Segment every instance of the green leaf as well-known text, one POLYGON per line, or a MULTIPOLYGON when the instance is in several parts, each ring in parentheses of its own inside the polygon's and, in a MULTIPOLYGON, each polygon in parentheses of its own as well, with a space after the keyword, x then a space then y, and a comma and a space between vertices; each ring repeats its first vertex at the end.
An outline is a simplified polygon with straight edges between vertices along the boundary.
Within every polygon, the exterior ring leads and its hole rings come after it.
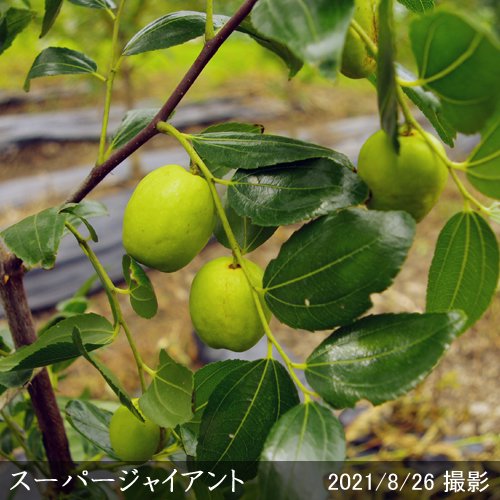
POLYGON ((116 7, 115 3, 111 0, 68 0, 73 4, 84 7, 98 9, 105 9, 114 10, 116 7))
POLYGON ((90 351, 108 345, 113 339, 113 327, 106 318, 92 313, 73 316, 61 321, 47 330, 32 344, 21 348, 7 357, 0 359, 0 372, 14 370, 31 369, 78 357, 80 353, 73 341, 72 334, 73 330, 77 325, 80 329, 82 337, 86 350, 90 351))
POLYGON ((13 346, 12 337, 10 332, 8 328, 0 326, 0 349, 5 352, 9 353, 13 350, 13 346))
POLYGON ((396 71, 394 62, 395 58, 394 31, 393 4, 393 0, 381 0, 379 7, 379 30, 377 66, 377 90, 379 114, 382 128, 392 140, 395 151, 399 151, 398 128, 398 105, 397 94, 396 71))
POLYGON ((350 325, 338 329, 315 349, 307 360, 306 377, 310 385, 320 394, 323 399, 336 408, 352 407, 359 399, 366 399, 376 405, 397 397, 411 390, 431 371, 463 326, 466 317, 456 311, 452 313, 418 314, 385 314, 366 317, 350 325))
MULTIPOLYGON (((271 237, 278 227, 264 227, 253 224, 248 217, 239 216, 226 200, 224 208, 225 212, 234 235, 244 255, 256 249, 271 237)), ((219 218, 214 230, 214 234, 218 241, 220 243, 227 248, 232 249, 219 218)))
POLYGON ((14 40, 28 25, 36 14, 30 10, 11 7, 4 13, 0 14, 0 54, 1 54, 10 47, 14 40))
POLYGON ((399 3, 403 5, 409 10, 413 12, 420 13, 427 12, 425 11, 432 10, 435 6, 435 0, 398 0, 399 3))
POLYGON ((352 14, 354 4, 353 0, 339 0, 335 2, 328 0, 260 0, 252 11, 252 21, 264 35, 287 46, 298 59, 311 64, 317 66, 322 74, 331 78, 335 77, 341 58, 344 41, 352 14))
POLYGON ((0 434, 0 448, 3 452, 7 454, 11 454, 14 449, 14 438, 12 432, 8 427, 4 427, 0 434))
POLYGON ((47 270, 54 266, 56 256, 63 233, 65 219, 64 215, 59 213, 57 208, 50 208, 26 218, 2 231, 0 234, 8 248, 17 256, 24 261, 24 265, 30 268, 39 265, 47 270))
POLYGON ((189 421, 192 417, 193 373, 186 367, 177 363, 169 357, 165 350, 160 351, 159 366, 153 379, 149 387, 139 400, 140 407, 146 417, 162 427, 171 428, 189 421))
POLYGON ((290 224, 310 219, 333 212, 341 208, 361 204, 368 196, 368 188, 360 178, 351 170, 342 166, 327 158, 321 158, 280 165, 272 168, 248 171, 237 170, 228 189, 228 201, 240 216, 250 217, 253 223, 263 226, 276 226, 290 224))
POLYGON ((350 160, 344 155, 328 148, 286 137, 266 134, 243 132, 209 132, 190 136, 195 149, 211 170, 225 168, 226 172, 232 169, 253 169, 314 158, 330 158, 341 165, 352 168, 350 160))
POLYGON ((82 331, 78 326, 74 326, 72 333, 73 342, 81 355, 98 370, 111 389, 119 399, 122 404, 127 407, 132 414, 142 422, 144 422, 144 418, 138 410, 119 381, 106 365, 102 363, 99 359, 90 354, 87 346, 84 342, 82 331))
POLYGON ((127 112, 116 132, 112 139, 109 149, 110 151, 115 150, 126 144, 147 126, 152 120, 158 111, 157 109, 135 109, 127 112))
MULTIPOLYGON (((60 212, 69 213, 80 219, 87 219, 89 218, 105 216, 109 214, 108 210, 104 204, 95 200, 85 200, 78 203, 67 203, 61 208, 60 212)), ((72 222, 71 218, 68 222, 72 222)))
POLYGON ((71 315, 72 314, 81 314, 85 313, 89 305, 88 299, 81 297, 72 297, 72 298, 59 302, 56 306, 57 311, 62 313, 71 315))
POLYGON ((500 199, 500 108, 482 132, 481 136, 481 140, 469 157, 467 168, 467 178, 472 185, 482 193, 492 198, 500 199))
POLYGON ((356 208, 344 210, 311 222, 295 232, 287 242, 283 244, 277 258, 271 261, 264 274, 264 287, 266 302, 279 320, 293 327, 314 330, 325 329, 348 323, 371 307, 370 294, 385 290, 399 271, 413 240, 415 229, 415 220, 405 212, 393 212, 371 211, 356 208))
MULTIPOLYGON (((98 242, 98 236, 93 226, 89 223, 87 219, 93 217, 97 217, 105 215, 108 215, 107 209, 102 203, 95 201, 83 201, 79 203, 67 203, 60 209, 60 213, 68 214, 69 215, 66 219, 66 222, 76 227, 83 223, 86 227, 93 242, 98 242)), ((65 233, 70 231, 65 226, 65 233)))
POLYGON ((42 24, 42 29, 40 34, 40 38, 44 37, 49 31, 53 25, 56 19, 60 12, 62 6, 63 0, 45 0, 45 10, 43 19, 42 24))
POLYGON ((500 45, 493 35, 480 26, 472 23, 469 18, 446 11, 440 11, 430 14, 424 15, 413 21, 410 28, 410 37, 419 72, 419 77, 428 89, 432 90, 441 100, 443 112, 450 123, 460 132, 470 134, 482 129, 486 121, 493 112, 500 97, 500 65, 490 63, 500 59, 500 45))
POLYGON ((50 47, 45 49, 38 55, 29 71, 25 81, 24 88, 28 92, 30 88, 30 83, 32 79, 41 77, 50 76, 76 74, 93 74, 97 71, 97 66, 95 62, 84 54, 70 49, 59 47, 50 47))
MULTIPOLYGON (((431 92, 421 87, 417 86, 415 87, 403 87, 404 92, 421 111, 435 129, 442 141, 451 147, 454 147, 454 141, 456 137, 456 130, 448 121, 446 117, 443 113, 441 101, 431 92)), ((405 80, 410 81, 415 80, 415 77, 407 70, 401 66, 398 66, 398 75, 405 80)))
POLYGON ((255 26, 252 19, 247 17, 238 27, 237 31, 248 35, 261 46, 278 56, 286 65, 289 70, 289 79, 296 75, 298 71, 302 68, 303 64, 302 60, 293 53, 288 46, 262 34, 255 26))
POLYGON ((218 362, 211 363, 196 371, 194 375, 194 414, 190 421, 180 426, 180 430, 184 445, 187 455, 196 456, 196 448, 202 416, 210 396, 216 388, 229 373, 245 364, 250 363, 242 360, 231 359, 218 362))
MULTIPOLYGON (((206 17, 204 13, 191 11, 179 11, 161 17, 150 23, 133 36, 124 48, 122 54, 126 56, 134 55, 150 51, 163 49, 178 45, 203 35, 205 31, 205 21, 206 17)), ((228 18, 224 16, 214 16, 214 28, 217 29, 221 27, 228 18)))
POLYGON ((0 394, 3 394, 7 389, 12 388, 18 388, 24 386, 30 379, 32 375, 32 370, 18 370, 20 371, 6 372, 0 372, 0 394))
POLYGON ((26 441, 27 448, 30 450, 30 453, 36 461, 46 461, 45 449, 43 443, 43 438, 42 434, 40 430, 37 426, 33 426, 28 433, 28 437, 26 441))
MULTIPOLYGON (((85 313, 89 305, 89 302, 86 296, 90 293, 92 285, 96 283, 98 279, 97 275, 95 274, 89 277, 80 287, 73 296, 56 304, 56 313, 38 328, 38 336, 40 336, 56 324, 64 319, 71 317, 77 314, 81 314, 85 313)), ((65 367, 70 365, 75 359, 52 365, 52 370, 55 372, 61 371, 65 367)))
POLYGON ((102 409, 87 401, 77 400, 70 400, 65 408, 66 419, 74 429, 95 446, 106 453, 110 457, 115 458, 115 454, 110 442, 109 431, 109 426, 112 415, 109 411, 102 409))
POLYGON ((212 125, 211 125, 202 131, 201 134, 209 133, 230 132, 236 133, 241 132, 245 133, 262 134, 264 133, 264 126, 259 124, 251 124, 240 122, 224 122, 212 125))
POLYGON ((266 440, 260 460, 258 477, 261 498, 272 498, 276 500, 297 500, 307 498, 315 498, 312 492, 318 490, 318 482, 332 470, 331 462, 342 462, 345 458, 345 439, 343 427, 331 410, 315 402, 308 402, 294 407, 286 413, 274 424, 269 435, 266 440))
POLYGON ((451 218, 440 233, 429 274, 429 281, 427 291, 427 304, 426 308, 428 312, 445 312, 453 310, 463 310, 467 316, 467 321, 464 325, 464 331, 475 323, 487 309, 495 293, 499 277, 499 250, 496 237, 489 225, 477 212, 460 212, 451 218))
MULTIPOLYGON (((152 22, 138 32, 126 45, 123 51, 123 55, 128 56, 150 51, 163 49, 178 45, 203 35, 205 31, 206 17, 205 13, 192 11, 180 11, 163 16, 152 22)), ((236 30, 248 35, 262 46, 274 53, 283 60, 290 70, 290 77, 294 76, 302 66, 302 62, 291 52, 287 46, 267 37, 256 29, 251 20, 245 19, 236 30)), ((214 16, 213 20, 214 28, 219 29, 230 19, 226 16, 214 16)))
POLYGON ((316 402, 297 405, 285 413, 274 425, 266 440, 260 461, 282 462, 322 461, 343 461, 345 457, 345 441, 344 430, 340 422, 333 414, 331 410, 316 402), (324 446, 327 442, 328 446, 324 446))
MULTIPOLYGON (((226 123, 216 124, 210 126, 201 132, 201 135, 208 133, 223 133, 227 132, 232 133, 240 133, 262 134, 265 128, 261 125, 256 125, 234 122, 228 122, 226 123)), ((206 164, 215 177, 223 177, 234 168, 218 164, 218 159, 209 154, 209 158, 205 159, 206 164)), ((198 149, 196 143, 193 143, 195 150, 200 154, 199 147, 198 149)), ((223 156, 220 157, 224 160, 223 156)))
MULTIPOLYGON (((403 85, 402 90, 407 96, 420 110, 429 121, 443 142, 454 148, 454 140, 456 139, 457 131, 449 122, 443 112, 441 102, 437 96, 430 91, 426 91, 423 87, 417 86, 407 87, 403 85)), ((403 80, 413 82, 416 78, 412 73, 400 64, 396 64, 397 75, 403 80)), ((377 77, 373 74, 366 78, 376 87, 377 85, 377 77)))
POLYGON ((203 414, 197 450, 197 459, 194 465, 222 477, 230 468, 235 469, 237 477, 241 479, 248 479, 256 474, 257 463, 267 436, 273 424, 288 410, 299 403, 297 391, 285 368, 279 363, 270 359, 262 359, 242 365, 227 375, 211 394, 203 414))
POLYGON ((158 308, 158 303, 153 286, 148 276, 142 268, 133 258, 128 255, 124 255, 122 261, 123 272, 127 284, 130 290, 130 302, 135 312, 140 316, 144 318, 149 319, 156 315, 158 308))

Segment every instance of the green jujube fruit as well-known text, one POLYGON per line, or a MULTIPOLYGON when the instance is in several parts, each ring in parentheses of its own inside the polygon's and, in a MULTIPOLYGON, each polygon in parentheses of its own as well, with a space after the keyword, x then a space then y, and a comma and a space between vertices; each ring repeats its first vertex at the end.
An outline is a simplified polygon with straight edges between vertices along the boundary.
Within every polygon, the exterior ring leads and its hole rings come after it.
MULTIPOLYGON (((160 426, 146 419, 143 423, 131 413, 126 407, 122 405, 116 410, 111 419, 109 430, 111 444, 116 454, 121 460, 140 463, 145 462, 151 458, 157 450, 159 446, 161 438, 160 426)), ((134 402, 137 408, 137 399, 134 402)))
MULTIPOLYGON (((342 74, 353 79, 358 79, 366 77, 373 73, 376 67, 376 61, 367 50, 364 42, 358 34, 349 29, 346 38, 342 55, 341 70, 342 74)), ((379 0, 355 0, 355 6, 353 18, 367 34, 372 41, 377 45, 378 35, 378 8, 379 0)))
MULTIPOLYGON (((253 293, 242 268, 235 264, 232 257, 222 257, 211 261, 204 265, 196 275, 192 283, 189 302, 190 314, 195 330, 203 342, 213 348, 223 348, 238 352, 247 350, 255 345, 264 334, 264 328, 260 319, 253 297, 253 293)), ((263 270, 256 264, 249 260, 245 259, 245 267, 249 274, 253 283, 257 286, 262 287, 263 270)), ((261 295, 259 298, 267 320, 272 316, 261 295)))
POLYGON ((198 175, 194 175, 179 165, 166 165, 155 170, 144 177, 135 189, 125 209, 123 225, 123 244, 127 253, 139 262, 149 267, 165 272, 174 272, 188 264, 206 245, 213 231, 216 221, 215 206, 206 180, 198 175))
MULTIPOLYGON (((432 149, 424 137, 418 132, 414 130, 399 136, 400 148, 399 155, 394 149, 391 138, 383 130, 379 130, 368 139, 361 148, 358 161, 358 173, 371 190, 371 198, 368 203, 369 207, 378 210, 404 210, 408 212, 419 222, 426 216, 436 203, 445 186, 448 175, 448 169, 442 158, 432 149)), ((425 132, 426 137, 442 155, 446 157, 444 146, 432 135, 425 132)))

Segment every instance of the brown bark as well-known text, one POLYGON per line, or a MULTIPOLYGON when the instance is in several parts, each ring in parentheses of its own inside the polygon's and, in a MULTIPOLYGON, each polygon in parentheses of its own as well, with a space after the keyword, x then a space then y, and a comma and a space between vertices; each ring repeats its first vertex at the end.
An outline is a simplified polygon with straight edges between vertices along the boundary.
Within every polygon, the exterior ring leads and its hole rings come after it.
MULTIPOLYGON (((52 477, 59 479, 60 484, 66 480, 73 465, 63 421, 47 371, 44 369, 35 377, 31 381, 27 387, 42 436, 52 477)), ((34 323, 28 303, 23 281, 24 272, 21 261, 0 247, 0 296, 16 349, 23 346, 31 344, 36 341, 37 337, 34 323)))

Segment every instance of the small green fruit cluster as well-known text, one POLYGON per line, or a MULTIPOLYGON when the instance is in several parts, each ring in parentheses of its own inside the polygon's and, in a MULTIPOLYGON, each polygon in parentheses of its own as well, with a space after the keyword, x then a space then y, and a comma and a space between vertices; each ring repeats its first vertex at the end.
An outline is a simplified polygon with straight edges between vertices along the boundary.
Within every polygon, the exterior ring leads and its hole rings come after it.
MULTIPOLYGON (((179 165, 167 165, 156 170, 144 177, 133 193, 125 210, 123 229, 123 243, 127 253, 140 263, 164 272, 173 272, 187 265, 204 247, 212 234, 216 221, 215 205, 207 181, 200 176, 192 174, 179 165)), ((193 282, 190 297, 190 312, 195 329, 202 340, 208 345, 215 348, 224 348, 240 352, 251 348, 264 335, 264 328, 253 298, 253 290, 243 270, 227 256, 208 263, 199 271, 193 282)), ((252 282, 261 288, 263 271, 251 261, 245 260, 245 268, 252 282)), ((266 320, 270 319, 271 314, 261 295, 260 300, 266 320)))
POLYGON ((425 132, 425 136, 414 130, 409 131, 399 136, 400 149, 398 154, 394 148, 391 139, 382 129, 374 134, 365 142, 360 151, 358 162, 358 174, 366 183, 372 192, 368 207, 379 210, 404 210, 410 213, 417 221, 421 221, 435 205, 446 184, 448 173, 447 167, 442 158, 447 158, 443 145, 432 135, 425 132))
MULTIPOLYGON (((254 292, 246 277, 243 269, 230 257, 222 257, 206 263, 196 275, 192 284, 189 301, 191 318, 196 331, 205 344, 214 348, 223 348, 238 352, 247 350, 255 345, 265 333, 262 321, 254 301, 254 292)), ((259 266, 251 261, 244 259, 244 265, 252 283, 262 288, 263 271, 259 266)), ((270 321, 271 313, 260 294, 259 299, 265 319, 270 321)))
POLYGON ((207 243, 213 231, 216 221, 215 207, 207 182, 203 177, 192 174, 179 165, 167 165, 157 169, 145 176, 136 188, 129 201, 125 210, 123 225, 123 244, 128 254, 141 263, 164 272, 174 272, 191 262, 207 243))
MULTIPOLYGON (((358 79, 366 77, 370 75, 375 71, 376 65, 376 60, 368 51, 365 43, 357 33, 349 30, 347 34, 342 55, 341 72, 349 78, 358 79)), ((380 0, 355 0, 354 14, 353 18, 365 32, 374 44, 377 44, 378 36, 378 7, 380 0)))
MULTIPOLYGON (((159 426, 147 419, 143 423, 126 407, 122 405, 116 410, 111 419, 109 429, 110 441, 113 449, 120 460, 141 463, 148 461, 158 449, 161 441, 161 431, 159 426)), ((139 412, 138 400, 134 398, 133 402, 139 412)))

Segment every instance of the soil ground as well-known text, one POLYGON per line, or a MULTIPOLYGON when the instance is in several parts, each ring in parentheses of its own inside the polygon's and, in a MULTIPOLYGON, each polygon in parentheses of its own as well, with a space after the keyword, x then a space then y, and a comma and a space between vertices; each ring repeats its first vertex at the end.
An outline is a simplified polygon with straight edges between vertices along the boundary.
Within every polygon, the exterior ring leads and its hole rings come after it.
MULTIPOLYGON (((434 371, 418 388, 399 400, 375 407, 362 403, 355 410, 344 412, 350 456, 369 455, 379 459, 419 458, 445 455, 452 458, 496 459, 500 458, 500 387, 500 341, 498 325, 500 321, 500 298, 498 293, 488 312, 474 327, 455 342, 434 371)), ((190 284, 195 273, 205 262, 228 251, 218 244, 213 242, 190 264, 175 274, 150 273, 160 304, 159 314, 152 320, 144 320, 137 317, 123 299, 123 311, 146 361, 154 367, 159 348, 166 348, 174 358, 193 367, 199 366, 198 353, 187 305, 190 284)), ((450 182, 439 204, 418 227, 417 236, 405 266, 393 285, 385 293, 373 296, 373 312, 423 311, 425 302, 426 279, 436 239, 446 220, 461 207, 461 200, 454 186, 450 182)), ((374 97, 338 89, 339 93, 319 91, 305 101, 299 89, 295 89, 288 101, 290 113, 266 124, 266 129, 294 136, 299 128, 308 127, 312 139, 320 144, 330 144, 332 139, 322 125, 336 119, 376 111, 374 97)), ((49 143, 17 148, 0 155, 0 181, 41 171, 57 169, 70 164, 73 158, 91 163, 96 154, 96 145, 91 143, 49 143)), ((79 360, 70 367, 67 377, 59 383, 58 394, 66 396, 77 396, 85 392, 93 397, 114 397, 89 363, 79 360)), ((121 338, 111 347, 100 351, 99 355, 117 375, 129 391, 137 391, 135 366, 128 344, 121 338)), ((287 350, 300 360, 305 358, 327 333, 296 332, 274 320, 271 326, 287 350)), ((263 266, 276 256, 280 246, 297 227, 280 228, 272 238, 252 254, 251 258, 263 266)), ((0 214, 0 226, 13 222, 21 216, 62 200, 51 199, 0 214)), ((92 310, 102 314, 109 314, 104 293, 98 293, 91 298, 92 310)), ((50 316, 48 312, 36 317, 40 325, 50 316)))

